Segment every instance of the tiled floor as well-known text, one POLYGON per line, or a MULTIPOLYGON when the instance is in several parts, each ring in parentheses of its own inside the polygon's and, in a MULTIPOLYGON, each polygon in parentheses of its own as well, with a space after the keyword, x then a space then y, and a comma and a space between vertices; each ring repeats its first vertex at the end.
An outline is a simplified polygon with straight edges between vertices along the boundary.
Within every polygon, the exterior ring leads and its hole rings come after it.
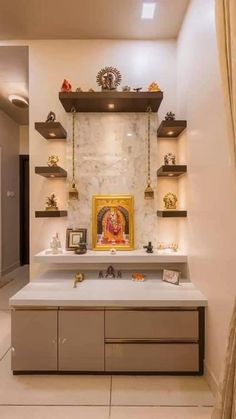
POLYGON ((59 376, 53 375, 23 375, 13 376, 10 370, 10 314, 8 304, 8 299, 27 282, 28 270, 22 267, 13 274, 16 279, 0 290, 0 419, 7 419, 95 419, 210 419, 212 409, 213 399, 205 380, 201 377, 136 376, 132 376, 66 375, 59 376))

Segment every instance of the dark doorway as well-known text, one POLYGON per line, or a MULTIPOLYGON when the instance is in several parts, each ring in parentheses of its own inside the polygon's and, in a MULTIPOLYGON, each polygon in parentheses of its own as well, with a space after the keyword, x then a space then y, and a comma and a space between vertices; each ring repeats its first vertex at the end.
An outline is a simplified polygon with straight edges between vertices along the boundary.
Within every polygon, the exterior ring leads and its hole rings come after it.
POLYGON ((20 214, 20 261, 21 265, 29 264, 29 155, 20 155, 20 214))

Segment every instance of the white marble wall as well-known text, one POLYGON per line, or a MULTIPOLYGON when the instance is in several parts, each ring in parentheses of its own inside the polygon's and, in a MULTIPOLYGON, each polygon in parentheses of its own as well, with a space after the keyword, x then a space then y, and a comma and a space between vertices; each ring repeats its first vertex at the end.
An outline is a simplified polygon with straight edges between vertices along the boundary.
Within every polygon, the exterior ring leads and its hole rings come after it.
MULTIPOLYGON (((157 243, 157 218, 156 214, 157 204, 157 179, 156 175, 157 165, 157 141, 156 132, 158 120, 156 115, 152 115, 151 120, 151 174, 153 187, 155 191, 155 201, 145 201, 144 196, 144 190, 146 186, 147 172, 147 115, 143 114, 76 114, 75 134, 76 144, 76 178, 80 196, 79 201, 69 203, 69 212, 68 223, 70 227, 88 228, 88 242, 91 246, 92 228, 92 196, 103 194, 129 194, 134 196, 135 210, 135 247, 142 247, 148 240, 157 243)), ((72 143, 70 135, 67 144, 67 166, 69 178, 71 180, 72 168, 72 143)), ((71 135, 72 116, 68 115, 68 131, 71 135)))

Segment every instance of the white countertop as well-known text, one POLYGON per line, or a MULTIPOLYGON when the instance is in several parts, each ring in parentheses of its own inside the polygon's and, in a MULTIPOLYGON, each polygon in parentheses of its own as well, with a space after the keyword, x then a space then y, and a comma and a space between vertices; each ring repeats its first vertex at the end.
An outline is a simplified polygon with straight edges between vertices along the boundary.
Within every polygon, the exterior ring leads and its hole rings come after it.
POLYGON ((179 252, 175 252, 169 253, 162 251, 154 251, 154 253, 149 254, 143 249, 138 250, 128 251, 117 251, 116 254, 112 254, 108 251, 98 251, 88 250, 86 254, 82 255, 77 255, 72 251, 63 251, 63 253, 58 255, 46 254, 45 250, 39 253, 34 256, 34 262, 43 263, 72 263, 76 264, 105 263, 148 263, 146 264, 155 263, 187 263, 187 255, 179 252))
POLYGON ((201 292, 195 288, 191 282, 183 282, 178 286, 166 283, 158 279, 147 279, 143 282, 137 283, 129 279, 85 279, 85 281, 77 285, 77 288, 73 288, 73 273, 62 274, 58 274, 58 279, 52 279, 56 272, 48 274, 48 277, 32 281, 10 299, 9 304, 14 307, 27 306, 34 306, 57 307, 61 306, 68 307, 112 307, 116 306, 125 307, 198 307, 207 305, 207 300, 201 292))

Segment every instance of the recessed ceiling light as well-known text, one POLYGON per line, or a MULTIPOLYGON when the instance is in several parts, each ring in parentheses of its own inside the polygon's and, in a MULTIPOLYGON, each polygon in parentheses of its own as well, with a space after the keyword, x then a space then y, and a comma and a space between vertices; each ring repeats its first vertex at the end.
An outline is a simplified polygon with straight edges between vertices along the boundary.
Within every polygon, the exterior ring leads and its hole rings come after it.
POLYGON ((127 134, 128 137, 131 137, 133 134, 129 132, 127 134))
POLYGON ((168 131, 167 134, 169 135, 173 135, 174 133, 174 131, 168 131))
POLYGON ((109 104, 108 105, 109 110, 110 109, 114 109, 114 105, 115 104, 111 103, 109 104))
POLYGON ((22 108, 27 108, 29 105, 28 99, 25 98, 21 96, 17 95, 9 95, 8 97, 9 101, 15 105, 16 106, 22 108))
POLYGON ((49 135, 51 137, 56 137, 56 134, 54 132, 50 132, 49 135))
POLYGON ((144 2, 142 6, 142 11, 141 18, 144 19, 153 19, 154 17, 156 7, 156 3, 154 2, 144 2))

